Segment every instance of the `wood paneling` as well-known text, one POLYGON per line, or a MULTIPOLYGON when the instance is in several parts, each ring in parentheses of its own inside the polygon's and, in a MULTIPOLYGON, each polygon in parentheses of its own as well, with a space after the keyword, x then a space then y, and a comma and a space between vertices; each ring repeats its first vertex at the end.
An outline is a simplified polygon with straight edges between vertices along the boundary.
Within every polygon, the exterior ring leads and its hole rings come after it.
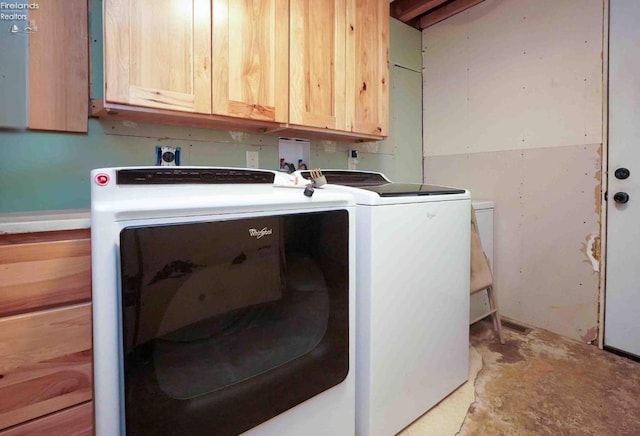
POLYGON ((290 9, 290 90, 290 110, 289 119, 290 123, 331 129, 344 130, 346 125, 345 112, 345 17, 346 9, 345 0, 336 0, 319 2, 312 0, 291 0, 290 9))
POLYGON ((0 316, 25 312, 34 309, 90 300, 91 296, 91 278, 90 239, 74 240, 11 245, 0 245, 0 269, 2 273, 2 280, 0 284, 0 316))
POLYGON ((391 5, 391 16, 419 30, 426 28, 455 15, 485 0, 395 0, 391 5))
POLYGON ((475 5, 484 1, 485 0, 456 0, 442 6, 420 18, 419 25, 419 29, 424 29, 446 19, 459 13, 475 5))
POLYGON ((89 436, 93 434, 93 402, 89 401, 80 405, 70 408, 12 428, 4 431, 0 431, 0 436, 28 436, 37 435, 58 436, 89 436))
POLYGON ((391 16, 401 21, 406 22, 415 18, 444 3, 449 0, 395 0, 391 5, 391 16))
POLYGON ((346 50, 348 63, 346 70, 346 101, 347 129, 355 132, 385 136, 388 134, 389 62, 389 3, 384 0, 349 0, 347 4, 347 41, 346 50))
POLYGON ((288 82, 289 30, 289 0, 257 0, 250 2, 222 0, 213 0, 213 52, 215 56, 213 67, 213 86, 212 97, 214 114, 252 119, 288 122, 288 82))
POLYGON ((105 47, 105 93, 107 101, 149 107, 201 113, 211 113, 211 39, 210 4, 208 0, 106 0, 104 7, 105 47))
POLYGON ((91 303, 22 315, 0 318, 0 391, 0 430, 91 399, 92 395, 91 351, 91 303))
POLYGON ((34 129, 79 132, 87 132, 89 91, 88 78, 89 59, 88 48, 88 9, 87 0, 43 0, 38 2, 39 8, 29 10, 29 18, 37 30, 29 35, 29 128, 34 129))

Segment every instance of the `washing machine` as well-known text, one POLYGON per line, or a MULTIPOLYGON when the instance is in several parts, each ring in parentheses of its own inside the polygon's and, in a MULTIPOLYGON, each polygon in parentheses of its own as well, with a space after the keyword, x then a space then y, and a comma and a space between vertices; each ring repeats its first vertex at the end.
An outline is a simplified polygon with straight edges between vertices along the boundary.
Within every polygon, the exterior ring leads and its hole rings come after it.
MULTIPOLYGON (((322 170, 327 184, 314 191, 348 192, 355 197, 357 221, 357 276, 356 421, 356 435, 387 436, 398 433, 467 380, 468 376, 470 246, 470 196, 468 190, 420 184, 391 183, 382 173, 341 170, 322 170)), ((301 177, 310 178, 310 172, 299 172, 301 177)))
POLYGON ((176 167, 100 168, 91 172, 91 213, 95 432, 96 436, 137 435, 326 435, 343 436, 355 433, 355 203, 350 194, 327 190, 306 197, 301 189, 291 187, 290 180, 277 181, 285 175, 270 171, 228 168, 176 167))

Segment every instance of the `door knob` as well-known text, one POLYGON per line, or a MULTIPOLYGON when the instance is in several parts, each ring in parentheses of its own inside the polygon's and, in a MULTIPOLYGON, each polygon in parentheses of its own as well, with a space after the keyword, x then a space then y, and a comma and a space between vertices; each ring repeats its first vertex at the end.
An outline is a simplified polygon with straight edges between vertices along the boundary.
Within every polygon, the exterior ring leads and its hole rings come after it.
POLYGON ((614 174, 617 179, 622 179, 620 180, 627 179, 630 175, 630 171, 626 168, 620 168, 616 169, 614 174))
POLYGON ((629 195, 625 192, 618 192, 614 194, 614 201, 618 203, 623 204, 627 203, 629 200, 629 195))

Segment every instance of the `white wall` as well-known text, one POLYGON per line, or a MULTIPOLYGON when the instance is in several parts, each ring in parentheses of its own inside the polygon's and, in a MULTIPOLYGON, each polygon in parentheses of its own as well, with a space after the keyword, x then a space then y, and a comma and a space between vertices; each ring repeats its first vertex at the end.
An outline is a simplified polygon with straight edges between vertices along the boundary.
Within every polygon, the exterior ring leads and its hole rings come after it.
POLYGON ((424 131, 425 181, 467 187, 475 198, 486 198, 496 201, 494 279, 503 316, 587 342, 595 338, 597 330, 599 274, 590 249, 599 236, 603 82, 603 0, 488 0, 423 31, 424 131))

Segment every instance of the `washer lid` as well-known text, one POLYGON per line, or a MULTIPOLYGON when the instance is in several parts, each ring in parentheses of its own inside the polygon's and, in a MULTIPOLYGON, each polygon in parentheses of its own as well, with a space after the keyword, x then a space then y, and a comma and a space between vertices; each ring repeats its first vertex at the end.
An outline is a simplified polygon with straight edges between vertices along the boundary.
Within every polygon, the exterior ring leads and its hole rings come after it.
MULTIPOLYGON (((390 180, 380 173, 366 171, 348 170, 322 170, 322 174, 326 177, 327 183, 346 186, 356 187, 380 185, 390 183, 390 180)), ((304 179, 311 179, 311 170, 299 171, 299 172, 304 179)))
MULTIPOLYGON (((374 172, 347 170, 323 170, 322 172, 329 184, 340 185, 358 188, 376 193, 381 197, 397 197, 412 196, 433 195, 464 194, 466 191, 462 189, 415 183, 393 183, 382 174, 374 172)), ((305 179, 310 179, 310 171, 301 171, 300 173, 305 179)))
POLYGON ((367 190, 377 193, 380 197, 416 196, 429 195, 440 195, 463 194, 467 191, 463 189, 437 186, 433 185, 404 183, 386 183, 386 184, 367 186, 359 186, 360 189, 367 190))

